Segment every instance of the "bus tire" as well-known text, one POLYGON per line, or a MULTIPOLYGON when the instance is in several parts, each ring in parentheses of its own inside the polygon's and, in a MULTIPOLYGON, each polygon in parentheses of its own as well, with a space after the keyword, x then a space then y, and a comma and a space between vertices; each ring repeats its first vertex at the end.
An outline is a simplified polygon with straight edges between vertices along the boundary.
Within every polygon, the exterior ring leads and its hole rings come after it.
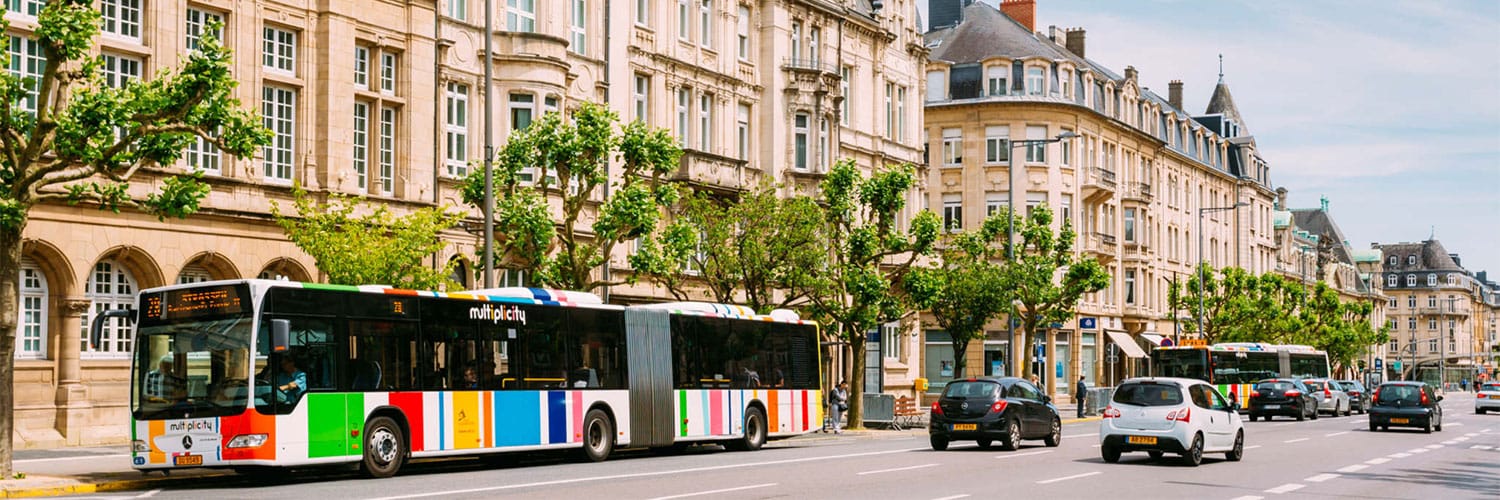
POLYGON ((583 452, 586 459, 593 462, 601 462, 607 459, 613 451, 614 445, 614 428, 607 414, 598 408, 589 410, 585 418, 583 452))
POLYGON ((368 422, 364 431, 365 440, 363 453, 362 470, 368 476, 374 478, 385 478, 395 475, 403 464, 406 457, 405 440, 401 427, 389 417, 378 416, 368 422))
POLYGON ((740 439, 729 442, 726 447, 735 451, 755 451, 760 449, 767 440, 766 420, 763 411, 758 407, 752 406, 746 409, 744 424, 744 433, 740 439))

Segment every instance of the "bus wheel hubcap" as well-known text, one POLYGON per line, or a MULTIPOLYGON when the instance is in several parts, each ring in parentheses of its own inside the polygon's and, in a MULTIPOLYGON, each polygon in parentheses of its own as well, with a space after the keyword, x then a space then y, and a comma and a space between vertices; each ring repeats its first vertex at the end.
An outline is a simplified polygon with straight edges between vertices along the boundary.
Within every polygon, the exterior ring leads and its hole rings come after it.
POLYGON ((589 435, 590 447, 597 451, 602 450, 604 445, 604 439, 602 429, 602 427, 598 421, 595 421, 590 424, 589 435))
POLYGON ((376 458, 383 463, 392 463, 396 458, 396 447, 395 436, 387 430, 383 428, 375 431, 371 436, 371 446, 376 455, 376 458))

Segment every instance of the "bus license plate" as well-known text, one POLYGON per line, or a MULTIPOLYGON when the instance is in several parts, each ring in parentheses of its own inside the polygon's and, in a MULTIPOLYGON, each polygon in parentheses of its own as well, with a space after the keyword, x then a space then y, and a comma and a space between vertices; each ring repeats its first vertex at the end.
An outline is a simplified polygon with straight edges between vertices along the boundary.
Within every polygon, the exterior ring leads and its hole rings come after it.
POLYGON ((972 431, 977 430, 977 424, 970 423, 968 424, 952 424, 952 430, 957 431, 972 431))
POLYGON ((1132 444, 1149 445, 1153 445, 1157 444, 1157 438, 1150 436, 1129 436, 1127 439, 1127 443, 1132 444))
POLYGON ((203 462, 203 457, 200 455, 181 455, 174 457, 174 465, 179 466, 201 466, 203 462))
POLYGON ((1396 424, 1405 424, 1409 423, 1409 419, 1405 418, 1394 418, 1390 419, 1391 423, 1396 424))

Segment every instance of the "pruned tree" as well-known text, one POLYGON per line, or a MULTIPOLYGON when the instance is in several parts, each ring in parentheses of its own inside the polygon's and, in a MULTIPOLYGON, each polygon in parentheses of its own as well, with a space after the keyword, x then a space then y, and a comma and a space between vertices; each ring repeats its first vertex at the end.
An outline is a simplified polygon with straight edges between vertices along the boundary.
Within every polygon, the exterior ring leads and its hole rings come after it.
MULTIPOLYGON (((1012 315, 1020 320, 1022 331, 1018 337, 1022 346, 1031 346, 1039 327, 1072 318, 1081 295, 1102 290, 1110 284, 1110 274, 1092 257, 1080 257, 1073 252, 1076 234, 1066 220, 1060 230, 1054 230, 1052 214, 1046 207, 1038 206, 1024 217, 1016 216, 1015 226, 1019 235, 1019 245, 1014 252, 1014 258, 1001 265, 1001 279, 1011 288, 1013 301, 1009 303, 1012 315)), ((1019 365, 1021 375, 1031 373, 1031 356, 1022 356, 1019 365)))
MULTIPOLYGON (((200 138, 231 155, 244 159, 270 141, 270 133, 260 126, 260 118, 235 100, 230 52, 209 35, 173 70, 161 71, 149 80, 131 80, 110 87, 99 70, 101 62, 88 56, 99 30, 100 15, 89 0, 52 0, 41 9, 34 35, 45 62, 40 79, 0 71, 0 171, 0 389, 0 471, 1 478, 12 474, 14 358, 22 238, 32 208, 41 203, 58 202, 91 204, 115 213, 122 207, 135 207, 162 218, 194 214, 210 188, 201 182, 201 174, 171 176, 166 170, 176 162, 191 142, 200 138), (141 189, 159 179, 159 190, 150 194, 141 189)), ((13 49, 7 46, 0 54, 7 66, 13 49)), ((0 37, 0 44, 8 44, 11 37, 0 37)), ((0 31, 9 26, 0 20, 0 31)))
POLYGON ((396 216, 383 204, 366 205, 362 199, 333 193, 326 202, 318 202, 301 187, 294 189, 296 216, 285 216, 273 201, 272 212, 277 224, 283 228, 292 242, 315 259, 320 270, 328 274, 330 283, 349 285, 382 284, 404 289, 437 290, 450 286, 454 261, 446 261, 435 267, 424 262, 448 246, 441 238, 442 231, 452 228, 463 217, 461 212, 450 212, 444 207, 421 208, 403 216, 396 216))

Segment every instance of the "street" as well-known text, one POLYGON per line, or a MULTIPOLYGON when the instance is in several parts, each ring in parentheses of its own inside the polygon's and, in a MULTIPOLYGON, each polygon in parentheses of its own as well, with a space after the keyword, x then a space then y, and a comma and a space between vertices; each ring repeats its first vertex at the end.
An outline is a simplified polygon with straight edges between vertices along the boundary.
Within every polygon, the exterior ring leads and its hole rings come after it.
POLYGON ((883 432, 859 437, 820 435, 773 443, 760 452, 739 453, 701 446, 671 457, 641 452, 623 453, 605 463, 581 463, 562 457, 524 457, 497 465, 468 460, 416 463, 391 480, 367 480, 347 471, 295 471, 279 476, 240 476, 143 492, 126 492, 90 498, 366 498, 377 499, 443 498, 858 498, 935 499, 1019 497, 1060 498, 1172 498, 1219 499, 1290 498, 1494 498, 1500 490, 1500 415, 1474 415, 1472 395, 1459 393, 1445 399, 1444 431, 1430 434, 1408 429, 1369 433, 1363 415, 1298 422, 1288 419, 1246 423, 1246 450, 1243 462, 1234 463, 1212 454, 1196 469, 1178 464, 1173 455, 1158 463, 1142 453, 1126 454, 1118 465, 1105 464, 1099 456, 1096 420, 1065 425, 1063 445, 1055 449, 1029 442, 1015 453, 980 449, 977 445, 957 443, 946 452, 931 451, 924 432, 883 432))

